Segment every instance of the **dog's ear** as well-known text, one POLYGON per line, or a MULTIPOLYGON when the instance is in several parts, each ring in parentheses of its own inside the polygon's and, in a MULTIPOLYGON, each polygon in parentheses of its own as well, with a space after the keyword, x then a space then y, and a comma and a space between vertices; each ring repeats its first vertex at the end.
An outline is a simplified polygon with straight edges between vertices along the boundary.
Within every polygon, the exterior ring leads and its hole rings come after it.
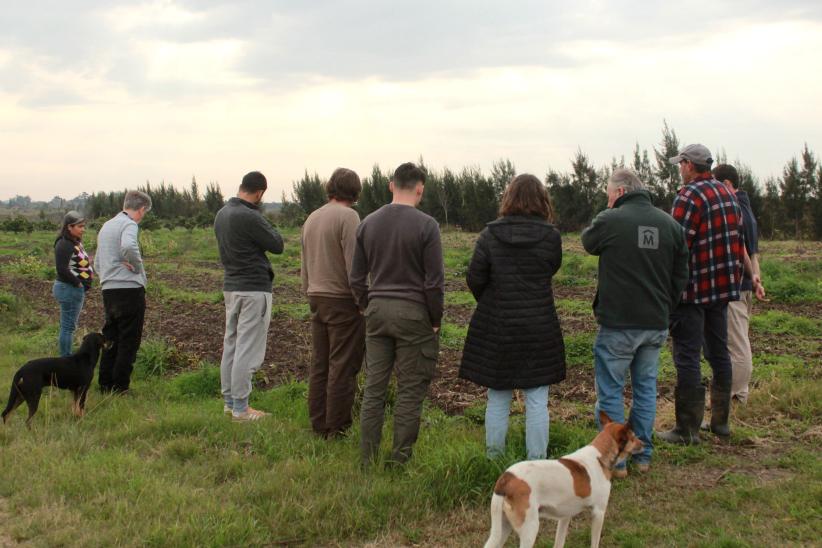
POLYGON ((599 415, 600 423, 603 428, 608 424, 612 423, 613 422, 611 419, 604 411, 600 410, 599 415))

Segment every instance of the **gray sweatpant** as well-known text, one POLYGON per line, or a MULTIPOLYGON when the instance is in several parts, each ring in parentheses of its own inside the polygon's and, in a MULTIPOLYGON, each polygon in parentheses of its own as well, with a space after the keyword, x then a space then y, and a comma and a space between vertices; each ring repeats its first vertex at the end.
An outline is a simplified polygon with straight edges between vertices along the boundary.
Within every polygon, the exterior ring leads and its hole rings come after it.
POLYGON ((252 376, 261 366, 265 355, 267 334, 271 318, 272 296, 271 292, 248 291, 224 292, 226 315, 226 326, 221 364, 221 390, 225 403, 236 412, 244 412, 248 405, 248 400, 252 387, 252 376))

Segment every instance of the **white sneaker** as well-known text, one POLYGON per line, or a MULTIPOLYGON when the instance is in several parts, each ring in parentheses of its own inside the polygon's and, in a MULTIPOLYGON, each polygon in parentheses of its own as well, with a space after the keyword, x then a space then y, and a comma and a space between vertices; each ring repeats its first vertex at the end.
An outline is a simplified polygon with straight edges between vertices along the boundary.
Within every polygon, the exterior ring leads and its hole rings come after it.
POLYGON ((238 422, 255 421, 265 417, 270 416, 270 413, 265 412, 254 409, 248 406, 244 413, 239 413, 235 411, 232 412, 232 417, 234 421, 238 422))

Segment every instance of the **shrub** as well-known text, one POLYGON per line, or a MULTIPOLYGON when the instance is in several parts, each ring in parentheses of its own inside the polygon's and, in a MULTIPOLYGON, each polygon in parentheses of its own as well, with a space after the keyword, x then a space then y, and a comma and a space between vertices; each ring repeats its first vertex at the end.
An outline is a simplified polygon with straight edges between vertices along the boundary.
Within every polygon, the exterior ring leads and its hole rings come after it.
POLYGON ((14 295, 5 291, 0 291, 0 316, 5 319, 9 319, 9 318, 17 315, 20 310, 20 300, 14 295))
POLYGON ((55 267, 46 265, 34 255, 24 255, 2 266, 2 270, 6 273, 15 276, 37 279, 53 279, 56 275, 55 267))
POLYGON ((14 217, 0 221, 0 230, 17 233, 23 232, 27 233, 31 233, 35 226, 27 219, 21 215, 17 214, 14 217))
POLYGON ((134 365, 135 378, 144 379, 155 376, 162 376, 173 372, 195 368, 198 362, 196 358, 177 349, 163 340, 147 340, 142 343, 134 365))
POLYGON ((212 365, 203 365, 199 370, 178 375, 173 379, 172 384, 174 390, 179 396, 189 397, 208 398, 220 395, 220 368, 212 365))

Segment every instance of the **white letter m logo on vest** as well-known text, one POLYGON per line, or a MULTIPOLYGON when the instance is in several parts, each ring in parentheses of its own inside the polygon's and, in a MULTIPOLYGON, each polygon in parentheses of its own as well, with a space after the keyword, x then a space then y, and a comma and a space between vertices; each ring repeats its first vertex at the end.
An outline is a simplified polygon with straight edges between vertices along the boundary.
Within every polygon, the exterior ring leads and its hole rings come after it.
POLYGON ((641 249, 653 249, 655 250, 659 248, 659 229, 656 227, 642 226, 638 226, 638 247, 641 249))

